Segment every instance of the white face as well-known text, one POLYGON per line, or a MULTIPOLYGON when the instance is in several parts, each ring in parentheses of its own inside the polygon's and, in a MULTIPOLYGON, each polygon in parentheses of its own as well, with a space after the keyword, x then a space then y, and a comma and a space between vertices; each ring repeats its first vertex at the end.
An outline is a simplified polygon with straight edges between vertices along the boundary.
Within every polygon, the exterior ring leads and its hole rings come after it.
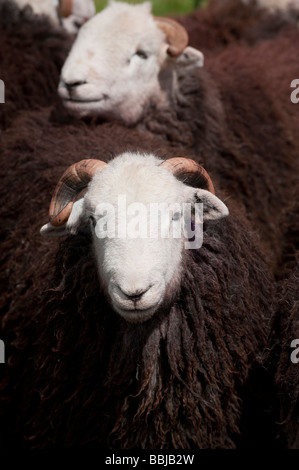
POLYGON ((38 15, 46 15, 51 21, 51 22, 57 26, 59 25, 59 20, 57 12, 58 0, 15 0, 15 4, 16 3, 22 8, 28 5, 32 8, 33 12, 38 15))
POLYGON ((62 23, 64 28, 69 32, 73 34, 76 34, 81 26, 90 18, 95 15, 96 11, 95 7, 94 0, 72 0, 72 11, 71 15, 65 18, 61 18, 62 23))
POLYGON ((42 234, 48 236, 62 235, 68 232, 74 233, 81 224, 89 224, 92 230, 94 250, 102 287, 108 295, 114 310, 129 322, 141 322, 147 320, 177 291, 181 276, 182 257, 184 252, 186 239, 182 230, 185 226, 186 218, 183 204, 194 202, 195 198, 200 198, 205 206, 203 220, 220 218, 228 214, 226 206, 215 196, 207 191, 188 187, 174 177, 172 173, 160 166, 161 161, 152 155, 144 155, 125 153, 116 158, 92 178, 84 198, 75 203, 70 217, 64 230, 58 229, 48 224, 41 229, 42 234), (153 210, 162 204, 166 211, 157 219, 153 210))
POLYGON ((61 71, 61 78, 58 90, 60 95, 69 111, 80 116, 99 114, 106 118, 118 118, 133 123, 141 113, 150 96, 152 100, 161 99, 158 81, 158 75, 162 61, 165 59, 167 46, 164 42, 162 33, 156 25, 150 13, 150 5, 146 4, 133 6, 125 4, 112 4, 108 8, 91 19, 81 28, 71 51, 61 71))
POLYGON ((203 54, 190 47, 186 47, 184 51, 178 57, 170 58, 167 53, 168 46, 164 34, 158 27, 151 13, 151 6, 149 2, 139 5, 133 5, 112 2, 107 8, 87 22, 80 30, 76 40, 62 69, 58 90, 64 104, 69 112, 80 117, 98 115, 105 119, 119 119, 130 125, 137 122, 149 106, 162 106, 167 102, 168 94, 173 92, 173 85, 170 90, 162 90, 159 74, 161 70, 170 70, 173 75, 177 67, 201 67, 203 63, 203 54))
MULTIPOLYGON (((104 288, 109 295, 114 309, 128 321, 143 321, 151 317, 163 302, 165 295, 166 289, 177 285, 180 279, 180 267, 182 251, 182 239, 164 238, 150 234, 150 228, 156 228, 156 219, 151 225, 150 206, 163 201, 169 204, 179 201, 183 202, 182 184, 175 179, 171 174, 157 165, 161 162, 153 157, 133 157, 129 154, 123 154, 121 162, 117 159, 92 179, 86 198, 86 210, 93 213, 93 231, 94 245, 100 278, 104 288), (113 227, 115 221, 115 230, 111 237, 99 238, 102 234, 102 228, 113 227), (104 209, 107 203, 120 210, 108 214, 104 209), (114 235, 120 235, 118 228, 126 229, 125 238, 120 238, 114 235), (125 206, 125 211, 121 213, 121 203, 125 206), (105 223, 102 221, 105 213, 105 223), (131 232, 136 230, 136 236, 131 232), (151 184, 154 179, 155 185, 151 184)), ((163 228, 167 229, 172 224, 178 223, 170 215, 163 218, 163 228)))

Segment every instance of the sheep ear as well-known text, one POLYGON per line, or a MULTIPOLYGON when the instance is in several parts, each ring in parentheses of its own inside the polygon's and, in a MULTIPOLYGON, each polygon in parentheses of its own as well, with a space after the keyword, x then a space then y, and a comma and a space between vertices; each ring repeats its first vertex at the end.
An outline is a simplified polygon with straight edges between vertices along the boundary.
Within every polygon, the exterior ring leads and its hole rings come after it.
POLYGON ((41 227, 40 234, 45 237, 59 237, 64 236, 69 234, 76 235, 81 224, 84 214, 84 198, 81 198, 73 204, 73 207, 69 218, 66 224, 62 226, 58 227, 53 225, 50 222, 41 227))
POLYGON ((192 47, 188 46, 184 49, 184 50, 176 59, 176 66, 182 68, 180 67, 189 68, 199 68, 204 66, 204 56, 202 52, 192 47))
POLYGON ((228 216, 229 212, 227 206, 216 196, 210 192, 206 190, 202 189, 197 189, 194 194, 195 202, 203 204, 203 221, 220 219, 224 217, 228 216))
POLYGON ((195 204, 202 204, 202 209, 203 221, 214 220, 220 219, 224 217, 228 216, 229 212, 227 206, 216 196, 209 191, 202 189, 195 189, 187 186, 186 191, 187 200, 191 200, 195 204))

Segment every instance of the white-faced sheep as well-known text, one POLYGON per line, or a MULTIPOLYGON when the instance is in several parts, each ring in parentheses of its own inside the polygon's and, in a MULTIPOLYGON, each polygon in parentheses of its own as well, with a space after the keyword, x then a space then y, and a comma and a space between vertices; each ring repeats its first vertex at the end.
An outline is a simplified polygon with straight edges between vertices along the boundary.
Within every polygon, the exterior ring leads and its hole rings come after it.
POLYGON ((83 26, 62 69, 59 90, 60 95, 68 111, 81 117, 93 115, 106 119, 119 119, 130 125, 136 124, 141 128, 145 128, 165 141, 191 149, 208 169, 216 171, 223 186, 242 201, 260 232, 275 269, 281 257, 281 212, 276 210, 279 205, 286 206, 294 196, 293 186, 298 168, 299 143, 297 137, 299 114, 290 100, 290 85, 292 77, 299 75, 297 56, 299 44, 299 30, 291 28, 276 38, 250 48, 232 45, 209 63, 207 72, 203 67, 203 57, 201 52, 189 47, 187 31, 178 24, 168 19, 155 18, 150 14, 150 3, 135 6, 112 2, 107 9, 97 15, 83 26))
POLYGON ((59 26, 61 23, 65 29, 71 33, 76 33, 83 23, 85 22, 95 14, 95 6, 93 0, 13 0, 21 8, 30 6, 36 15, 44 15, 49 19, 54 26, 59 26))
POLYGON ((95 15, 96 11, 95 7, 94 0, 68 0, 65 6, 65 1, 60 0, 60 7, 62 11, 60 13, 62 24, 65 29, 71 33, 77 33, 79 28, 90 18, 95 15), (62 8, 66 10, 67 11, 63 11, 62 8))
POLYGON ((0 0, 0 41, 1 45, 0 64, 0 78, 5 82, 5 105, 0 105, 0 129, 7 129, 15 116, 22 110, 31 110, 45 108, 57 104, 57 85, 59 78, 59 73, 71 44, 71 37, 61 28, 54 27, 46 16, 34 15, 29 8, 21 9, 13 2, 5 0, 0 0))
POLYGON ((252 46, 262 41, 276 37, 284 30, 290 28, 290 26, 297 27, 299 20, 299 9, 277 10, 273 11, 266 8, 262 8, 255 0, 250 0, 245 3, 240 0, 218 0, 209 2, 206 8, 197 9, 187 15, 175 17, 178 22, 183 25, 188 32, 190 45, 203 51, 207 60, 223 51, 229 44, 239 44, 252 46))
MULTIPOLYGON (((284 11, 288 9, 290 7, 295 8, 299 8, 299 4, 298 0, 257 0, 258 5, 263 8, 266 8, 273 11, 274 10, 280 10, 284 11)), ((249 3, 250 0, 242 0, 243 3, 249 3)))
MULTIPOLYGON (((214 194, 213 184, 207 174, 194 162, 180 159, 162 161, 151 154, 143 155, 125 152, 106 165, 97 160, 84 161, 70 167, 59 182, 50 210, 51 224, 42 228, 44 235, 74 233, 61 243, 59 253, 48 241, 48 249, 33 270, 32 286, 12 306, 2 323, 9 365, 0 387, 5 408, 1 410, 4 443, 28 447, 75 446, 93 445, 106 448, 231 448, 237 445, 242 412, 242 397, 250 376, 260 360, 266 341, 272 309, 271 303, 272 283, 252 230, 231 199, 230 216, 220 220, 213 220, 228 214, 226 207, 214 194), (100 238, 103 203, 108 202, 115 207, 116 199, 122 193, 129 203, 140 201, 147 205, 152 202, 204 202, 204 230, 202 248, 186 250, 182 239, 168 238, 100 238), (88 184, 84 197, 74 202, 88 184)), ((164 220, 168 224, 178 224, 181 216, 176 213, 164 220)))
MULTIPOLYGON (((271 11, 276 10, 280 10, 284 11, 291 7, 295 8, 299 8, 299 5, 298 0, 254 0, 254 4, 255 3, 261 8, 267 9, 271 11)), ((208 4, 223 3, 228 3, 231 1, 229 0, 209 0, 208 4)), ((240 4, 249 4, 253 1, 251 0, 238 0, 236 1, 240 4)))

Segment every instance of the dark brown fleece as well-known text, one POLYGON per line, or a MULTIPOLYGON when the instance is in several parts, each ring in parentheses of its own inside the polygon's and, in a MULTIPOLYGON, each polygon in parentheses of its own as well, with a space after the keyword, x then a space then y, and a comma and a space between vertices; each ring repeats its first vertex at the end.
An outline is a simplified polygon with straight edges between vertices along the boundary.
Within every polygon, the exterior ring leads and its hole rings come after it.
POLYGON ((299 448, 299 363, 292 362, 291 355, 294 350, 291 346, 292 341, 299 338, 299 216, 299 199, 294 204, 290 205, 287 215, 287 235, 284 247, 284 262, 277 288, 276 298, 277 302, 276 312, 271 330, 270 341, 270 350, 266 364, 274 379, 274 395, 276 407, 276 434, 287 448, 299 448))
POLYGON ((187 15, 175 17, 188 31, 190 45, 204 52, 205 56, 209 58, 218 54, 232 44, 236 44, 252 46, 265 40, 274 38, 285 30, 291 28, 296 29, 299 18, 299 14, 297 10, 287 9, 285 11, 271 12, 267 9, 261 8, 255 0, 250 0, 246 3, 239 0, 211 0, 206 8, 198 9, 187 15))
MULTIPOLYGON (((282 38, 264 43, 243 54, 241 48, 220 54, 214 67, 208 62, 209 75, 180 77, 184 92, 171 109, 152 113, 142 124, 144 130, 128 129, 119 123, 81 122, 68 118, 59 106, 56 93, 57 67, 50 77, 55 79, 40 98, 42 107, 36 106, 39 87, 33 90, 29 101, 22 87, 18 87, 20 95, 9 96, 1 144, 1 205, 0 209, 2 252, 1 338, 6 341, 8 366, 2 370, 6 375, 1 384, 1 437, 3 445, 32 447, 69 446, 92 444, 102 447, 122 448, 139 447, 235 447, 242 412, 242 398, 247 381, 262 353, 268 332, 268 320, 273 312, 271 275, 263 260, 267 249, 260 247, 254 232, 259 230, 270 253, 267 259, 276 266, 281 257, 279 215, 278 206, 283 212, 286 201, 293 197, 292 179, 295 175, 298 150, 295 133, 298 115, 296 105, 290 105, 288 86, 299 68, 293 60, 298 42, 296 33, 289 32, 282 38), (47 221, 47 208, 56 183, 66 167, 82 158, 99 158, 107 160, 127 149, 153 151, 160 156, 185 155, 204 161, 220 194, 225 198, 232 213, 228 220, 206 226, 204 247, 193 255, 185 254, 183 282, 172 307, 160 313, 153 322, 140 326, 128 325, 113 313, 100 291, 87 232, 61 243, 41 239, 39 227, 47 221), (242 203, 245 208, 250 224, 243 220, 242 203)), ((62 37, 57 52, 59 65, 65 41, 62 37)), ((49 77, 45 72, 35 83, 41 83, 49 77)))
POLYGON ((5 105, 0 105, 0 130, 8 127, 12 119, 18 110, 27 109, 36 109, 47 106, 59 101, 57 90, 59 79, 60 71, 71 45, 72 40, 62 28, 55 29, 49 22, 46 17, 34 15, 30 8, 18 9, 12 0, 0 0, 0 78, 5 82, 5 105))
MULTIPOLYGON (((272 284, 261 254, 246 222, 232 202, 230 218, 206 225, 203 248, 184 254, 182 283, 171 304, 160 310, 153 320, 137 325, 128 324, 113 312, 100 290, 88 231, 62 241, 56 257, 57 245, 50 240, 37 269, 31 268, 31 286, 27 294, 16 298, 1 322, 8 346, 7 354, 9 367, 1 385, 3 436, 4 443, 32 447, 71 446, 93 445, 106 448, 235 448, 242 411, 242 397, 250 376, 260 362, 269 330, 269 320, 272 315, 272 284)), ((38 220, 32 226, 38 231, 38 220)))

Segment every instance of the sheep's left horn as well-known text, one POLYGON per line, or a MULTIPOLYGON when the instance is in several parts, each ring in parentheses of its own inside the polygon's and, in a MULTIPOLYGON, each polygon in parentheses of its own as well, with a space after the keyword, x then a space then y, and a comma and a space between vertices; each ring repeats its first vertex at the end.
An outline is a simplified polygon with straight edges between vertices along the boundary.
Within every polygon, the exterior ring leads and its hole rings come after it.
POLYGON ((92 178, 95 174, 103 169, 107 164, 102 161, 94 159, 86 159, 72 165, 64 172, 57 185, 51 201, 49 212, 49 219, 52 225, 56 226, 60 226, 66 223, 69 217, 75 200, 81 191, 85 189, 92 178))
POLYGON ((73 0, 59 0, 58 13, 59 17, 64 18, 70 16, 73 10, 73 0))
POLYGON ((164 17, 154 17, 158 27, 163 31, 166 36, 167 42, 169 45, 168 51, 167 51, 169 55, 174 57, 181 54, 188 44, 188 34, 184 27, 174 20, 164 17))
POLYGON ((192 175, 199 174, 203 176, 205 180, 207 187, 206 189, 215 195, 215 191, 213 183, 209 175, 205 169, 193 160, 188 158, 182 157, 173 157, 162 162, 161 165, 162 166, 174 174, 174 176, 181 180, 187 184, 188 184, 188 180, 192 175))

